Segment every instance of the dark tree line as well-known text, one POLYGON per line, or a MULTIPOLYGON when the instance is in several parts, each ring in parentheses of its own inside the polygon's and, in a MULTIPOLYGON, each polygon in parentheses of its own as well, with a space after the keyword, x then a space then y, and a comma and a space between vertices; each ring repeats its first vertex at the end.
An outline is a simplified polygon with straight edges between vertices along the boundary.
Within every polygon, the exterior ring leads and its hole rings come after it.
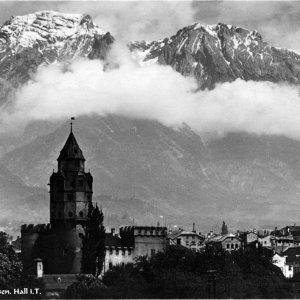
POLYGON ((71 285, 67 291, 65 297, 70 298, 108 298, 112 299, 131 298, 208 298, 208 270, 216 269, 216 298, 293 298, 293 289, 283 276, 279 268, 275 267, 271 262, 272 253, 262 248, 241 249, 231 254, 221 249, 217 250, 210 248, 206 249, 202 254, 183 247, 171 246, 164 252, 157 253, 154 257, 139 257, 135 263, 125 265, 125 267, 115 266, 100 279, 89 277, 81 276, 76 284, 71 285))

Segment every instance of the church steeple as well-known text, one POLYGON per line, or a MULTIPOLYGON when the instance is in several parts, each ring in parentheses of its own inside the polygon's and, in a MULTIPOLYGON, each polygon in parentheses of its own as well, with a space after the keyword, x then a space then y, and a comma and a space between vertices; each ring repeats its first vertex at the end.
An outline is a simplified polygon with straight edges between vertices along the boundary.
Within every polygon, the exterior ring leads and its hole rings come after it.
POLYGON ((81 150, 71 129, 71 131, 63 148, 60 152, 60 154, 57 160, 59 161, 64 160, 69 160, 73 159, 82 160, 86 161, 81 150))
POLYGON ((72 131, 72 124, 70 133, 63 147, 57 160, 58 162, 58 170, 51 175, 50 180, 50 220, 52 224, 59 224, 62 222, 71 221, 77 223, 81 223, 86 221, 88 212, 88 206, 92 199, 92 188, 93 178, 91 174, 85 172, 85 164, 84 166, 85 159, 81 150, 72 131))

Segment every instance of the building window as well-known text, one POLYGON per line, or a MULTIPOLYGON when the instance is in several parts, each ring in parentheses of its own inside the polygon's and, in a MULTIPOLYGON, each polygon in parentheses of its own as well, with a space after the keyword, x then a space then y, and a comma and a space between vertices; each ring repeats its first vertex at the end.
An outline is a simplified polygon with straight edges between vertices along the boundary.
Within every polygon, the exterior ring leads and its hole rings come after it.
POLYGON ((235 247, 237 250, 239 247, 239 246, 236 242, 235 247))
POLYGON ((151 249, 151 256, 154 256, 155 254, 155 249, 151 249))
POLYGON ((128 255, 131 255, 131 250, 129 248, 128 253, 128 255))
POLYGON ((113 266, 111 261, 110 263, 109 261, 109 270, 112 269, 112 265, 113 266))
POLYGON ((189 246, 189 242, 187 240, 186 242, 186 246, 189 246))
POLYGON ((234 244, 232 242, 231 247, 231 249, 234 249, 234 244))
POLYGON ((122 249, 122 254, 124 257, 125 253, 125 249, 122 249))
POLYGON ((73 214, 72 212, 69 212, 68 215, 70 218, 74 215, 73 214))
POLYGON ((79 180, 78 182, 78 186, 81 187, 84 185, 84 181, 83 180, 79 180))
POLYGON ((83 217, 83 212, 81 210, 79 213, 79 217, 83 218, 81 217, 83 217))
POLYGON ((230 244, 227 243, 226 246, 227 250, 228 249, 230 248, 230 244))
POLYGON ((73 194, 67 194, 67 200, 69 201, 73 201, 74 197, 73 198, 73 194))
POLYGON ((112 249, 109 249, 109 254, 112 255, 113 253, 112 249))
POLYGON ((181 239, 179 239, 181 238, 177 239, 177 245, 180 245, 181 243, 181 239))
POLYGON ((119 249, 116 249, 116 255, 119 255, 119 249))

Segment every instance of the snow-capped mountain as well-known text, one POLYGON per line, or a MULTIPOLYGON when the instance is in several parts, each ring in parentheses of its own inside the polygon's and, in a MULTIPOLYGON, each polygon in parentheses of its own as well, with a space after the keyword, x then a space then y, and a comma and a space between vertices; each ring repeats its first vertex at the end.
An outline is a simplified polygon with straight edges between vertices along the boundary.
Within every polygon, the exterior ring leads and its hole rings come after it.
MULTIPOLYGON (((300 141, 276 136, 254 136, 243 133, 229 135, 205 145, 200 136, 187 127, 175 130, 153 121, 136 120, 115 116, 100 117, 96 116, 89 117, 83 116, 77 119, 77 129, 75 133, 87 160, 87 164, 94 176, 94 195, 106 194, 129 199, 133 196, 141 200, 144 208, 149 203, 161 213, 173 215, 175 224, 189 223, 193 219, 204 226, 223 219, 234 225, 238 223, 252 225, 284 218, 294 223, 299 214, 297 210, 300 191, 300 141)), ((196 76, 200 88, 213 88, 215 83, 232 81, 236 79, 298 83, 300 55, 292 51, 273 47, 267 44, 257 32, 223 24, 208 27, 196 24, 184 28, 173 36, 159 41, 147 42, 133 42, 128 45, 133 55, 142 65, 156 63, 169 65, 185 76, 196 76)), ((39 65, 71 60, 81 56, 93 59, 105 59, 114 39, 110 33, 104 33, 87 15, 67 14, 46 11, 19 17, 13 17, 0 28, 0 102, 9 100, 10 91, 28 81, 39 65)), ((44 194, 38 188, 45 187, 52 169, 56 167, 56 159, 68 133, 68 124, 50 124, 41 121, 29 124, 22 141, 8 139, 8 145, 2 148, 0 162, 6 167, 0 168, 0 185, 6 186, 1 199, 13 204, 8 208, 4 201, 0 201, 0 210, 5 212, 7 218, 15 217, 14 207, 29 196, 35 201, 24 200, 26 211, 35 212, 38 193, 44 194), (20 178, 19 184, 15 178, 20 178)), ((48 216, 48 198, 44 195, 40 200, 44 209, 39 215, 48 216)), ((128 213, 131 218, 137 217, 120 202, 120 207, 113 210, 128 213)))
POLYGON ((197 24, 186 27, 180 30, 174 35, 158 41, 147 42, 143 41, 136 41, 129 44, 134 56, 139 59, 141 64, 159 63, 172 66, 177 71, 186 76, 194 76, 197 80, 201 88, 207 87, 212 88, 215 83, 232 81, 238 78, 245 80, 266 81, 278 82, 281 81, 286 81, 290 83, 299 83, 300 75, 300 55, 294 51, 274 47, 265 42, 257 31, 250 31, 242 28, 221 23, 212 26, 197 24))
POLYGON ((50 64, 56 61, 62 61, 79 57, 99 58, 104 59, 111 43, 115 40, 110 34, 103 31, 94 23, 89 15, 59 13, 50 11, 42 11, 36 13, 23 16, 12 17, 4 23, 0 30, 0 86, 1 90, 0 95, 0 101, 5 101, 12 88, 24 83, 30 79, 31 74, 35 72, 38 66, 44 63, 50 64))

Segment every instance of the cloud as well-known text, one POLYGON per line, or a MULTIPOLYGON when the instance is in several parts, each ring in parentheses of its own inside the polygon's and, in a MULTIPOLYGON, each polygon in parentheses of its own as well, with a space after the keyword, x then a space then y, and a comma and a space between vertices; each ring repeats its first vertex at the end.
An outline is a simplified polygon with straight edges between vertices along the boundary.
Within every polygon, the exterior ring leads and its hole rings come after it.
POLYGON ((279 134, 300 138, 300 101, 298 88, 294 86, 277 84, 268 82, 247 82, 240 80, 230 83, 219 84, 214 90, 210 91, 193 92, 197 86, 194 79, 184 77, 167 66, 154 65, 141 67, 131 59, 130 54, 123 49, 116 47, 111 56, 119 62, 121 68, 103 71, 104 67, 101 61, 94 61, 83 59, 76 60, 67 66, 62 64, 55 64, 40 67, 33 80, 19 90, 14 108, 11 112, 2 112, 2 128, 19 127, 32 120, 54 120, 67 119, 72 115, 76 116, 95 113, 101 115, 113 114, 136 118, 157 120, 168 126, 179 126, 184 122, 199 132, 213 132, 224 133, 234 131, 243 131, 260 134, 279 134))

